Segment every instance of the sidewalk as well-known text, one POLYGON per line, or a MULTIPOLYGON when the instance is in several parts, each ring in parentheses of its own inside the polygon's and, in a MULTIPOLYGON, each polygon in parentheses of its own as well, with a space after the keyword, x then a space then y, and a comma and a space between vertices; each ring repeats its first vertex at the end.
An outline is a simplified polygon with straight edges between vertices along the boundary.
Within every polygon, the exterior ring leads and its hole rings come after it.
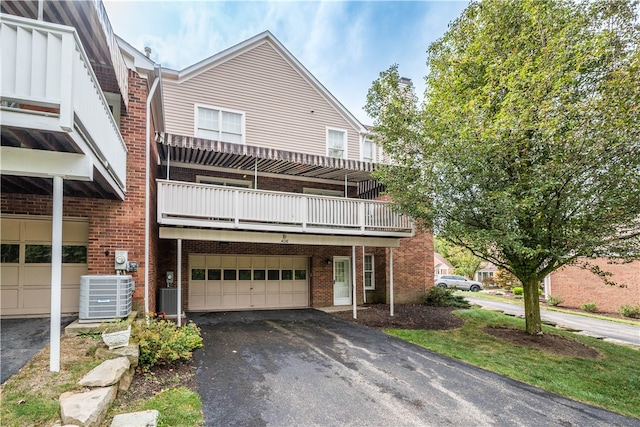
MULTIPOLYGON (((609 342, 629 346, 640 350, 640 326, 637 326, 599 319, 573 314, 548 310, 541 308, 541 317, 543 322, 561 329, 567 329, 575 331, 580 334, 602 339, 609 342)), ((465 299, 471 303, 478 305, 485 309, 501 311, 508 315, 520 316, 524 316, 524 306, 521 304, 513 303, 506 301, 497 301, 471 296, 464 294, 465 299)))

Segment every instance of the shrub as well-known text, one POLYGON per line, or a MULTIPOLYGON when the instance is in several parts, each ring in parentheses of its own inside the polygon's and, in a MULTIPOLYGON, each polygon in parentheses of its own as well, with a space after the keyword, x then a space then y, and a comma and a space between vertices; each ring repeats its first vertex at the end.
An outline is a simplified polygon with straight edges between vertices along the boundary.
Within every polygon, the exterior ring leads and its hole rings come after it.
POLYGON ((523 295, 523 287, 517 286, 519 287, 513 287, 512 289, 512 293, 515 295, 523 295))
POLYGON ((620 307, 620 314, 626 317, 636 318, 640 317, 640 306, 624 305, 620 307))
POLYGON ((140 349, 139 364, 144 371, 148 371, 151 366, 158 364, 167 364, 180 359, 185 360, 189 360, 192 355, 192 350, 202 347, 202 339, 200 335, 200 330, 192 321, 183 326, 179 327, 173 322, 164 320, 158 321, 152 321, 147 324, 143 319, 135 323, 132 333, 133 337, 139 344, 140 349))
POLYGON ((597 306, 595 302, 588 302, 581 305, 581 309, 586 312, 596 312, 597 310, 597 306))
POLYGON ((548 304, 552 306, 557 306, 563 303, 563 298, 558 296, 550 296, 548 300, 547 301, 548 304))
POLYGON ((423 304, 428 306, 447 307, 470 308, 470 304, 461 296, 453 295, 453 289, 442 288, 434 286, 427 291, 423 298, 423 304))
POLYGON ((515 286, 521 286, 519 279, 509 272, 503 269, 498 269, 494 274, 493 278, 496 284, 500 287, 506 290, 509 290, 515 286))

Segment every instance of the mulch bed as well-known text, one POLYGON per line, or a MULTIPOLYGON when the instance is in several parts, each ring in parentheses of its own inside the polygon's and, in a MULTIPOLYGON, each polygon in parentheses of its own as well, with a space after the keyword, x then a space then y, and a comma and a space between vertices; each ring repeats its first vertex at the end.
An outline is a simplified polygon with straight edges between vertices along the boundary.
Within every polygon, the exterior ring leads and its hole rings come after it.
POLYGON ((381 329, 391 328, 400 329, 414 329, 443 330, 454 329, 462 326, 464 321, 451 313, 457 308, 447 307, 435 307, 413 304, 394 305, 394 316, 390 317, 390 306, 385 304, 368 304, 364 310, 358 309, 357 314, 357 320, 353 319, 352 311, 337 312, 333 314, 337 317, 355 322, 369 327, 381 329))
MULTIPOLYGON (((455 329, 460 327, 465 323, 462 319, 452 313, 457 308, 447 307, 436 307, 413 304, 394 305, 394 317, 389 316, 389 305, 381 304, 364 305, 367 309, 357 311, 357 319, 353 319, 352 311, 336 312, 334 316, 370 327, 380 329, 410 329, 443 330, 455 329)), ((483 331, 493 336, 516 345, 520 345, 537 348, 543 351, 564 356, 588 358, 596 358, 600 355, 596 350, 578 342, 559 335, 547 334, 536 336, 529 335, 523 330, 500 328, 487 328, 483 331)))

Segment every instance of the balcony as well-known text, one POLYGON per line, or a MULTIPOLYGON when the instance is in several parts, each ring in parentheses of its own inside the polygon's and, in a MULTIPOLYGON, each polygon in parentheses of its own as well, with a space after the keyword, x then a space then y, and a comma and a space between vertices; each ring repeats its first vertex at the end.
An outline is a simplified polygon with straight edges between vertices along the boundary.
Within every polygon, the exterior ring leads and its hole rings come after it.
POLYGON ((10 15, 1 14, 1 40, 2 62, 1 68, 2 126, 16 129, 21 136, 26 130, 31 139, 22 138, 19 146, 26 148, 49 149, 87 155, 92 161, 95 169, 112 192, 122 198, 126 189, 126 171, 127 149, 91 65, 74 28, 10 15))
POLYGON ((377 201, 319 196, 219 186, 176 181, 158 180, 158 224, 165 225, 227 229, 250 231, 267 231, 283 233, 297 233, 394 237, 413 237, 413 224, 411 218, 393 212, 389 203, 377 201))

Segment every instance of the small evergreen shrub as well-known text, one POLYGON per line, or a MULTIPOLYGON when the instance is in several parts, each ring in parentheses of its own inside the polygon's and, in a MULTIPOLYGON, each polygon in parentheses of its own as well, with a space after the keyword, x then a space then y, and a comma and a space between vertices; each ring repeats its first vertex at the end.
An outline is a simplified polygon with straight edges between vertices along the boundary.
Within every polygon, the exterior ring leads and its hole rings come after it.
POLYGON ((548 300, 547 301, 548 304, 552 306, 557 306, 563 303, 563 298, 558 296, 550 296, 548 300))
POLYGON ((434 286, 427 291, 423 298, 423 304, 428 306, 447 307, 470 308, 470 304, 461 296, 453 295, 454 290, 445 288, 442 288, 434 286))
POLYGON ((636 318, 640 318, 640 306, 624 305, 620 307, 620 314, 624 316, 625 317, 636 318))
POLYGON ((596 312, 597 310, 597 306, 595 302, 588 302, 581 305, 581 309, 586 312, 596 312))
POLYGON ((134 338, 139 344, 140 351, 139 360, 139 364, 144 371, 157 364, 167 364, 179 360, 189 360, 192 356, 192 350, 202 347, 202 338, 200 334, 200 329, 192 322, 188 322, 186 325, 179 327, 173 322, 164 320, 158 321, 152 321, 147 324, 144 320, 135 322, 132 334, 134 338))
POLYGON ((513 294, 516 295, 523 295, 523 287, 517 286, 519 287, 513 287, 512 290, 513 294))

